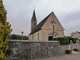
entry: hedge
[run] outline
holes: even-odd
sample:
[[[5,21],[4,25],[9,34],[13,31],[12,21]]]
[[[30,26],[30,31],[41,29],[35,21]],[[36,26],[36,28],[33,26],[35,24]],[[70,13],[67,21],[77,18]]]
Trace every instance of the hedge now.
[[[70,40],[72,40],[73,43],[76,43],[76,40],[78,40],[78,38],[74,38],[68,37],[59,37],[57,38],[53,38],[52,41],[59,41],[60,43],[60,45],[65,45],[70,44]]]

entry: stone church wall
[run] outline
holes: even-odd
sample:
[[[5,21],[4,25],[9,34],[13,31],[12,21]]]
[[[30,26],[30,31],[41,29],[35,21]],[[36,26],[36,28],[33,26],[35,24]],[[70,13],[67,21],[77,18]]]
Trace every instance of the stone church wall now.
[[[52,42],[52,41],[47,42],[49,41],[34,41],[36,40],[32,41],[28,40],[29,41],[21,40],[8,40],[8,45],[10,46],[11,54],[10,52],[10,57],[15,57],[19,59],[24,59],[22,58],[26,59],[30,59],[41,58],[50,56],[59,55],[60,53],[60,49],[59,51],[60,47],[60,43],[57,41],[53,42],[55,41]]]

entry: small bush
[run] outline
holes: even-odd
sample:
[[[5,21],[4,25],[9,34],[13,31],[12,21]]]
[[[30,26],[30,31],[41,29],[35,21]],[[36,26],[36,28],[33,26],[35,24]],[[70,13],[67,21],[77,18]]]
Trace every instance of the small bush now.
[[[76,48],[72,49],[75,51],[79,51],[80,50]]]
[[[72,51],[70,50],[65,50],[68,51]]]
[[[73,52],[70,50],[65,50],[66,55],[67,54],[71,54]]]

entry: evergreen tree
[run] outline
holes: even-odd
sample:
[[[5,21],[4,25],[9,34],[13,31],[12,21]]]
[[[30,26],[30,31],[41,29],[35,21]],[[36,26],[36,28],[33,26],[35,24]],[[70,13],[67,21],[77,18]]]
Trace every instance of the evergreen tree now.
[[[13,39],[17,40],[17,35],[13,34],[11,35],[11,39]]]
[[[11,39],[11,35],[9,35],[8,39]]]
[[[12,26],[8,24],[10,23],[8,22],[6,22],[7,17],[6,16],[7,13],[4,7],[3,2],[4,1],[0,0],[0,60],[5,60],[6,58],[6,56],[5,55],[8,49],[9,48],[7,43],[8,41],[7,40],[12,30],[10,27]]]

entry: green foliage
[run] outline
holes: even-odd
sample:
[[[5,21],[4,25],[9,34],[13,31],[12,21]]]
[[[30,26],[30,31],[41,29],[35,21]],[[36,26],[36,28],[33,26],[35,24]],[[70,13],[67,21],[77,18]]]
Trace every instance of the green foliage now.
[[[66,55],[67,54],[71,54],[73,52],[70,50],[65,50]]]
[[[65,37],[57,37],[59,38],[54,38],[52,39],[60,42],[60,45],[64,45],[69,44],[69,38]]]
[[[72,51],[70,50],[65,50],[68,51]]]
[[[11,39],[11,35],[10,36],[9,34],[8,39]]]
[[[69,38],[69,44],[71,39],[73,43],[76,43],[76,40],[78,40],[78,38],[67,37]]]
[[[17,39],[21,40],[19,39],[21,39],[19,35],[17,35]]]
[[[17,39],[17,35],[13,34],[11,35],[11,39]]]
[[[65,45],[70,44],[70,40],[72,40],[73,43],[76,43],[76,40],[78,40],[78,38],[66,37],[57,37],[59,38],[54,38],[51,40],[55,41],[59,41],[60,43],[60,45]]]
[[[78,52],[79,50],[80,49],[74,48],[73,50]]]
[[[19,39],[17,40],[21,40],[22,35],[15,35],[17,36],[16,40]],[[28,40],[28,37],[27,36],[23,36],[23,40]],[[11,35],[9,35],[8,39],[11,39]]]
[[[5,54],[6,54],[7,51],[9,46],[8,46],[7,42],[9,41],[7,41],[8,37],[10,34],[12,30],[11,28],[10,30],[11,25],[9,25],[9,22],[6,22],[7,17],[6,16],[7,13],[3,5],[3,4],[2,0],[0,0],[0,60],[5,60],[6,58]]]
[[[28,40],[28,37],[27,36],[23,36],[23,40]]]

